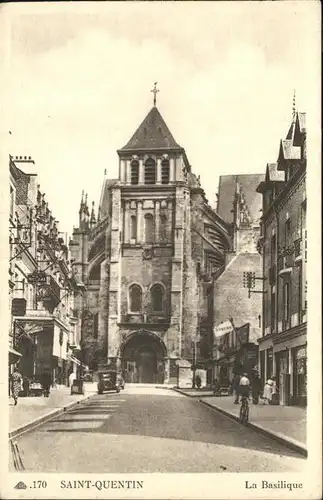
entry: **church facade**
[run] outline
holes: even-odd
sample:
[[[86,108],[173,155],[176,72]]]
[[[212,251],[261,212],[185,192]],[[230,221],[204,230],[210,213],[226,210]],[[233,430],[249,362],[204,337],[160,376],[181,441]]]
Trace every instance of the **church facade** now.
[[[212,377],[212,366],[208,365],[212,351],[213,337],[213,296],[212,275],[225,264],[225,254],[232,249],[232,225],[221,218],[208,203],[198,177],[193,173],[184,149],[175,140],[155,104],[127,144],[117,152],[119,159],[119,175],[117,179],[104,178],[98,212],[90,211],[86,199],[82,199],[79,214],[79,227],[75,229],[70,243],[74,271],[86,287],[86,293],[78,300],[78,313],[82,320],[82,343],[85,359],[94,369],[101,364],[107,365],[123,373],[126,382],[159,383],[172,383],[176,381],[177,365],[183,361],[188,366],[194,363],[209,371],[209,378]]]

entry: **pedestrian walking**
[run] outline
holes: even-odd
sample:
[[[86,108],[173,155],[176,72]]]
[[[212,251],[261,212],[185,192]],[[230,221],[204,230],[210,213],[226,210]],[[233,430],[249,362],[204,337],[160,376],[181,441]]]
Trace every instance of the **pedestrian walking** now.
[[[218,394],[219,394],[221,386],[219,381],[216,377],[213,382],[213,391],[215,395]]]
[[[17,367],[15,367],[13,372],[11,376],[11,393],[14,400],[14,405],[17,405],[18,401],[19,393],[21,391],[22,381],[22,376],[19,371]]]
[[[42,385],[44,392],[44,397],[49,397],[51,384],[51,374],[47,371],[45,371],[42,375]]]
[[[235,396],[234,404],[238,404],[239,402],[239,388],[240,380],[241,376],[237,374],[236,374],[233,380],[232,385],[233,392]]]
[[[263,396],[263,402],[264,404],[268,404],[271,402],[273,391],[273,387],[274,383],[272,379],[270,377],[266,382],[264,387]]]
[[[257,404],[259,403],[259,399],[261,392],[261,379],[260,379],[258,371],[254,370],[252,375],[251,384],[252,396],[253,404]]]
[[[74,371],[72,371],[69,376],[69,386],[72,387],[73,383],[76,378],[76,375]]]

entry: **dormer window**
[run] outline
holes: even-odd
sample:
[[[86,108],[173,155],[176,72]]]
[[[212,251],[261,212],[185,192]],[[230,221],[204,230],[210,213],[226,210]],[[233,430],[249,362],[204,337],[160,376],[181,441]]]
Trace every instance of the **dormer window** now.
[[[131,167],[130,165],[131,171],[131,184],[133,185],[137,185],[139,182],[139,164],[137,160],[135,160],[131,162]]]
[[[148,185],[155,184],[156,182],[156,165],[155,161],[151,158],[148,158],[146,162],[145,163],[145,184]]]

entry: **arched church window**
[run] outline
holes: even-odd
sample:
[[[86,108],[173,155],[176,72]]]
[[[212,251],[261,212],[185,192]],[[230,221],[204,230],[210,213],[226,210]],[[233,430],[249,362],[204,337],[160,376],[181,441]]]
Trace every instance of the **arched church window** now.
[[[161,183],[164,184],[169,184],[170,176],[170,168],[169,161],[168,159],[164,159],[161,164]]]
[[[130,219],[130,235],[131,239],[135,239],[136,241],[137,235],[137,219],[135,215],[132,215]]]
[[[159,312],[163,311],[164,295],[164,290],[163,286],[159,284],[156,284],[151,287],[151,303],[153,311],[158,312]]]
[[[154,220],[152,215],[150,214],[146,214],[144,218],[145,239],[145,242],[148,243],[153,243],[154,241]]]
[[[89,276],[89,280],[96,280],[94,281],[100,280],[101,272],[101,268],[100,264],[96,265],[91,269]]]
[[[129,291],[129,308],[131,312],[140,312],[142,308],[142,291],[141,286],[137,284],[134,284],[130,286]]]
[[[139,182],[139,165],[138,161],[135,160],[131,162],[131,167],[130,165],[131,171],[131,184],[134,185],[138,184]]]
[[[148,158],[145,163],[145,184],[155,184],[156,182],[156,164],[153,158]]]

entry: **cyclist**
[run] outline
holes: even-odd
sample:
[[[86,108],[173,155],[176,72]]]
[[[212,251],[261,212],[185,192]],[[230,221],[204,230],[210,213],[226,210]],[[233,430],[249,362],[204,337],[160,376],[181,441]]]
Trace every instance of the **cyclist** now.
[[[239,387],[239,394],[241,397],[241,398],[245,397],[249,399],[250,386],[251,386],[249,378],[247,373],[243,373],[242,377],[240,378]]]

